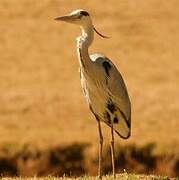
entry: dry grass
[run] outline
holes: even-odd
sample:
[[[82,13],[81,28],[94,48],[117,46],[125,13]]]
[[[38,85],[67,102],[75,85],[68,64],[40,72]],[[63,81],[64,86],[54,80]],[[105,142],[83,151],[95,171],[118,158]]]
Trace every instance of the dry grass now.
[[[143,175],[139,175],[124,173],[122,173],[117,175],[116,180],[171,180],[169,179],[177,180],[177,178],[171,178],[159,176],[155,176],[151,175],[149,176]],[[81,180],[99,180],[99,178],[98,177],[90,176],[84,176],[76,178],[70,178],[63,176],[65,177],[58,177],[60,178],[50,176],[49,177],[45,177],[39,178],[35,177],[29,178],[23,178],[19,177],[17,178],[2,178],[2,180],[70,180],[74,179]],[[107,176],[103,176],[103,178],[101,179],[108,180],[113,180],[114,178],[112,176],[108,175]]]
[[[129,141],[122,141],[116,135],[116,141],[121,144],[134,143],[141,145],[152,142],[157,144],[157,152],[174,153],[179,151],[179,133],[178,129],[179,125],[179,98],[178,94],[179,86],[179,35],[178,31],[179,27],[179,11],[178,0],[165,1],[159,0],[155,0],[145,1],[141,0],[135,1],[124,0],[116,1],[97,1],[93,0],[89,1],[75,0],[69,1],[49,0],[37,1],[33,0],[27,1],[1,0],[0,5],[0,80],[1,87],[0,92],[0,145],[3,147],[10,147],[14,150],[18,150],[23,144],[31,144],[42,148],[46,148],[58,145],[63,143],[82,142],[88,142],[96,144],[98,138],[96,123],[93,117],[89,112],[81,90],[78,69],[78,63],[75,50],[75,38],[80,31],[78,27],[53,21],[53,17],[69,12],[73,9],[82,8],[89,10],[92,14],[95,24],[100,31],[107,35],[112,36],[110,40],[104,40],[99,37],[95,37],[95,42],[91,48],[91,52],[104,52],[115,63],[122,73],[125,79],[132,102],[132,135]],[[103,127],[107,138],[109,137],[107,127]]]

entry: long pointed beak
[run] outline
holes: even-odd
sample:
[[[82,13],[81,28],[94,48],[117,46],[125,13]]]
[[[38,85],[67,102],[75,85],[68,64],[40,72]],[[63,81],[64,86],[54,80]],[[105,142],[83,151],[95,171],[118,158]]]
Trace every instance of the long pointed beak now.
[[[65,15],[63,16],[55,17],[54,20],[64,21],[66,22],[70,22],[74,20],[75,20],[75,16],[73,15]]]

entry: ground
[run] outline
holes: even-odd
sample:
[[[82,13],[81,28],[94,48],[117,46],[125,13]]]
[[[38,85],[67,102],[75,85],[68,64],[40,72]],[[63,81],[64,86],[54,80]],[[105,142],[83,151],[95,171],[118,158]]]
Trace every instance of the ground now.
[[[150,175],[150,176],[143,175],[139,175],[124,173],[120,173],[122,174],[118,174],[116,178],[118,180],[118,179],[121,180],[171,180],[167,177],[157,176]],[[64,180],[62,179],[67,180],[71,180],[75,178],[70,178],[63,176],[65,177],[57,178],[53,177],[49,176],[49,177],[38,178],[36,177],[25,179],[28,180]],[[99,180],[99,178],[98,177],[82,176],[83,177],[76,178],[74,179],[85,180]],[[24,180],[24,178],[2,178],[2,180]],[[103,176],[103,179],[106,180],[113,180],[113,177],[108,175],[107,176]],[[175,180],[174,177],[173,180]]]

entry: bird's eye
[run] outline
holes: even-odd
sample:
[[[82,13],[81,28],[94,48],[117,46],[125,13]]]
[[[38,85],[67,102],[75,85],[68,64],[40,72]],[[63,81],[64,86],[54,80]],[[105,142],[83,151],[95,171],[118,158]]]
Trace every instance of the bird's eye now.
[[[80,14],[80,15],[85,16],[89,16],[89,13],[85,11],[81,11]]]

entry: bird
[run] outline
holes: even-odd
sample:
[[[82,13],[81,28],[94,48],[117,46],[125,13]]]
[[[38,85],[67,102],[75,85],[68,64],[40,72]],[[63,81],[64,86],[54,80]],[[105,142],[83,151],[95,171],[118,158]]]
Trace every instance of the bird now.
[[[89,48],[93,41],[95,32],[103,38],[110,38],[98,32],[93,24],[91,16],[86,10],[81,9],[77,9],[68,14],[62,16],[58,16],[54,18],[54,20],[67,22],[71,24],[78,25],[81,29],[81,35],[77,39],[77,52],[80,69],[80,75],[81,83],[84,95],[87,101],[88,106],[97,121],[99,134],[99,153],[98,172],[98,176],[101,180],[102,176],[102,161],[103,141],[103,137],[101,125],[101,122],[103,122],[109,126],[111,133],[111,143],[110,141],[111,156],[112,172],[113,178],[116,178],[115,165],[114,137],[114,131],[122,138],[127,139],[131,136],[131,104],[127,89],[125,83],[121,74],[113,63],[109,58],[102,54],[96,53],[89,56]]]

